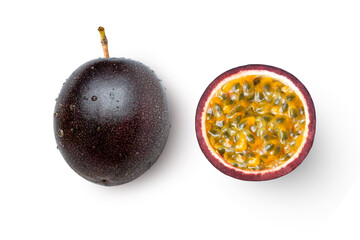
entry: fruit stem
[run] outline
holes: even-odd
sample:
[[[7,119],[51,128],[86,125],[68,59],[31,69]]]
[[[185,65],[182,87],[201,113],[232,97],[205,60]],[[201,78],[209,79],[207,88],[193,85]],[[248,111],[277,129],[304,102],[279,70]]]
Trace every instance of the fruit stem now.
[[[106,37],[104,28],[100,26],[98,29],[99,33],[100,33],[101,41],[102,46],[104,55],[105,58],[109,58],[108,45],[108,41]]]

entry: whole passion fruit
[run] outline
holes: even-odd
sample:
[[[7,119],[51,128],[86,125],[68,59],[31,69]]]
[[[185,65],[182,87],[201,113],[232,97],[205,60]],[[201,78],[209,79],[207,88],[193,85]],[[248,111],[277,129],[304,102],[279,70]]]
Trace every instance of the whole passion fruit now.
[[[238,179],[252,181],[270,180],[287,174],[294,170],[306,157],[312,146],[315,134],[316,122],[315,108],[311,97],[304,85],[293,75],[279,68],[265,65],[247,65],[234,68],[218,76],[207,88],[200,99],[196,113],[196,133],[201,150],[212,165],[225,174]]]
[[[62,155],[71,168],[82,177],[90,181],[101,185],[112,186],[127,183],[137,178],[149,169],[158,159],[166,144],[170,128],[169,106],[164,88],[155,73],[147,66],[137,61],[124,58],[109,58],[107,47],[107,42],[104,32],[104,28],[99,28],[102,39],[105,58],[100,58],[86,62],[74,71],[64,84],[57,99],[54,116],[54,131],[57,144]]]

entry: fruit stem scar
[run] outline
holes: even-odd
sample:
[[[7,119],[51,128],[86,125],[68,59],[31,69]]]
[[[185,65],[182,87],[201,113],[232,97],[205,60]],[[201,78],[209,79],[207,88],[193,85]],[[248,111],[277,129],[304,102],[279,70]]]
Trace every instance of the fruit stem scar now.
[[[98,29],[99,33],[100,33],[101,41],[102,46],[104,55],[105,58],[109,58],[108,45],[108,41],[105,34],[105,30],[104,28],[100,26]]]

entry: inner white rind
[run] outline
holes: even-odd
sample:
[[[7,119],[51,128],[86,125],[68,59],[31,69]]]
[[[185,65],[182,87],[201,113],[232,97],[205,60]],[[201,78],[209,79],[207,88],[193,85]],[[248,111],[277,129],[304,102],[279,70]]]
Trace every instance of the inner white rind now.
[[[204,106],[201,117],[201,123],[202,133],[205,139],[206,144],[209,148],[212,155],[221,163],[225,166],[233,169],[237,171],[240,171],[246,174],[252,174],[260,172],[262,173],[271,172],[277,171],[285,167],[298,157],[304,147],[309,131],[309,121],[310,123],[309,115],[309,111],[308,106],[304,97],[300,90],[295,86],[293,82],[286,77],[269,71],[263,70],[245,70],[230,76],[221,81],[212,91],[209,96]],[[248,170],[244,170],[233,166],[225,161],[222,157],[217,154],[212,147],[207,136],[205,124],[206,117],[206,113],[212,98],[221,87],[232,80],[240,78],[249,75],[261,75],[268,76],[283,83],[284,84],[289,86],[298,96],[301,100],[303,104],[304,108],[306,123],[305,130],[303,134],[303,138],[302,142],[297,151],[293,156],[284,163],[274,168],[262,170],[256,170],[252,171]]]

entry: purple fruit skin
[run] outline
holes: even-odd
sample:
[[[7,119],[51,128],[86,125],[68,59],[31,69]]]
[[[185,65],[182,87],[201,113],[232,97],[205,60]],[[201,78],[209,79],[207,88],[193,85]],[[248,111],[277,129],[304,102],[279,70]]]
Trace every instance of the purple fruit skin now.
[[[274,179],[285,175],[291,172],[301,164],[308,154],[313,144],[316,128],[316,115],[313,101],[306,87],[293,75],[279,68],[271,66],[258,64],[252,64],[250,65],[242,66],[231,69],[218,76],[206,89],[199,101],[195,118],[195,129],[198,142],[202,151],[211,164],[226,175],[242,180],[253,181],[261,181]],[[285,76],[289,80],[297,87],[306,100],[305,104],[307,105],[310,122],[308,124],[309,132],[305,144],[298,157],[284,167],[278,170],[262,172],[263,171],[243,171],[227,164],[225,165],[220,163],[218,159],[214,157],[206,143],[205,139],[202,133],[201,119],[205,106],[205,104],[213,89],[226,78],[242,71],[247,71],[250,70],[263,70],[273,72],[279,75]]]
[[[169,134],[170,124],[169,106],[167,100],[165,90],[160,81],[151,69],[139,62],[123,58],[100,58],[88,62],[79,67],[65,82],[56,103],[54,117],[54,131],[58,148],[66,161],[73,170],[86,179],[95,183],[108,186],[120,185],[131,181],[140,176],[156,162],[164,148]]]

